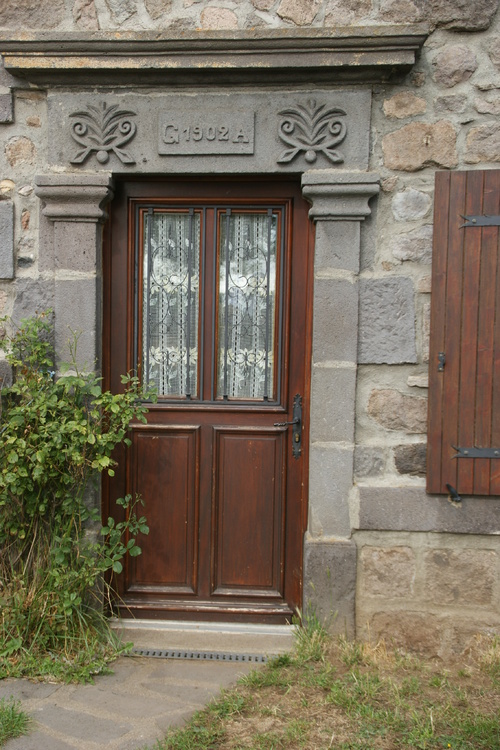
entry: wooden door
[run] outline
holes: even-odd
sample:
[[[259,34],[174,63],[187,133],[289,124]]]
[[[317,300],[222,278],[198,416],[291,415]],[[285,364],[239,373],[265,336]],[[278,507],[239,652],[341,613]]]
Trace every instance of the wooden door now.
[[[150,406],[147,424],[131,424],[132,448],[121,451],[116,477],[104,484],[105,503],[128,492],[141,494],[151,533],[140,540],[143,554],[128,561],[120,582],[122,616],[284,622],[301,603],[303,534],[306,520],[310,347],[311,232],[307,206],[297,184],[277,182],[161,182],[119,182],[108,226],[104,268],[104,378],[112,389],[119,390],[121,373],[136,369],[144,381],[155,383],[159,403]]]

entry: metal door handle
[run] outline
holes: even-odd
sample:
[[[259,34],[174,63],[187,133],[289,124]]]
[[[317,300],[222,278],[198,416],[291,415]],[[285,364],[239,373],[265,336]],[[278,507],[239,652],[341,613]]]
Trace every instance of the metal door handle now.
[[[301,454],[302,426],[302,397],[298,394],[294,397],[293,408],[293,420],[291,421],[274,423],[274,426],[279,427],[285,427],[291,425],[293,426],[292,437],[292,454],[294,458],[299,458]]]

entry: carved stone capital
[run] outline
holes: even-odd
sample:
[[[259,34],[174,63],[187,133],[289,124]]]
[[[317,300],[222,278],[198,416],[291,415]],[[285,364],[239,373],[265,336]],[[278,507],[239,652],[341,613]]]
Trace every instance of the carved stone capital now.
[[[89,175],[44,175],[35,177],[35,192],[45,205],[41,213],[53,222],[92,222],[97,223],[105,221],[106,215],[103,207],[113,196],[111,175],[104,173]]]
[[[302,177],[302,189],[304,197],[312,204],[309,214],[315,221],[329,220],[348,221],[361,221],[372,212],[368,204],[370,198],[380,192],[379,177],[376,173],[364,172],[352,172],[333,170],[311,170],[304,173]]]

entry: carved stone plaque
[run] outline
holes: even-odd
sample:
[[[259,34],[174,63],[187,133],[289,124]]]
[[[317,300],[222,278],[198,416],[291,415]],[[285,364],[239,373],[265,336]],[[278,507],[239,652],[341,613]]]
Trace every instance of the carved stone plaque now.
[[[178,114],[163,112],[159,113],[159,130],[158,153],[164,155],[204,155],[254,154],[255,118],[255,113],[251,113],[239,111],[228,112],[223,110],[213,111],[208,111],[198,108],[192,112],[186,111]]]

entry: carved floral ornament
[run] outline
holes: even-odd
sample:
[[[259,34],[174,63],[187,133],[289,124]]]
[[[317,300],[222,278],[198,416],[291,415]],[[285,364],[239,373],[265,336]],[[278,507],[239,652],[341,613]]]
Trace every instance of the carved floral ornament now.
[[[304,158],[309,163],[315,163],[318,153],[323,153],[332,163],[342,163],[344,159],[342,154],[334,148],[346,138],[347,128],[344,118],[347,114],[344,110],[337,108],[328,108],[326,104],[317,105],[316,100],[311,99],[305,104],[299,104],[294,107],[282,111],[278,114],[283,118],[280,123],[278,133],[279,137],[286,145],[291,147],[284,150],[277,159],[277,163],[287,163],[293,160],[300,152],[304,152]]]
[[[135,112],[128,110],[120,110],[117,104],[108,107],[104,101],[98,106],[87,104],[86,109],[72,113],[70,117],[75,118],[71,125],[71,134],[74,140],[83,148],[77,152],[71,161],[72,164],[81,164],[94,152],[99,163],[104,164],[109,160],[110,152],[114,153],[123,164],[135,164],[135,160],[131,157],[129,153],[121,148],[133,138],[136,133],[137,125],[129,118],[137,116]]]

